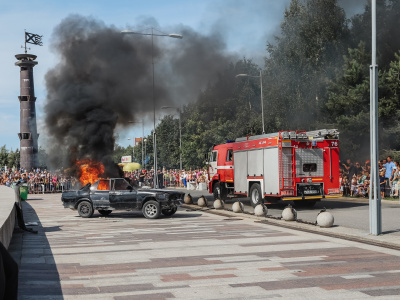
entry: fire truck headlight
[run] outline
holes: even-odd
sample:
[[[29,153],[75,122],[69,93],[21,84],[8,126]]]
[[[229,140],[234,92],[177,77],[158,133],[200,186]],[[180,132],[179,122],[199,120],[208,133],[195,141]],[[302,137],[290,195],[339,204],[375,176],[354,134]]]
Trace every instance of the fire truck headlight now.
[[[305,183],[305,179],[304,178],[300,180],[302,181],[300,182]]]
[[[307,181],[307,183],[312,183],[312,179],[310,178],[308,178]]]

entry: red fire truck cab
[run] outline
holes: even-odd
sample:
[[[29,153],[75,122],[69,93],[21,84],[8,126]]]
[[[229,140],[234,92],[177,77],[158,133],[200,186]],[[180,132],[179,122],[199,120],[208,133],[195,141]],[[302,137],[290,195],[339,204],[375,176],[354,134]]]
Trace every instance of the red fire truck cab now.
[[[244,137],[213,147],[209,156],[208,168],[209,174],[209,191],[214,194],[214,199],[224,199],[228,197],[241,196],[250,197],[253,206],[262,202],[267,204],[276,202],[280,200],[296,200],[298,204],[305,206],[313,206],[319,199],[340,196],[339,177],[339,134],[337,130],[322,129],[314,131],[282,131],[275,133]]]

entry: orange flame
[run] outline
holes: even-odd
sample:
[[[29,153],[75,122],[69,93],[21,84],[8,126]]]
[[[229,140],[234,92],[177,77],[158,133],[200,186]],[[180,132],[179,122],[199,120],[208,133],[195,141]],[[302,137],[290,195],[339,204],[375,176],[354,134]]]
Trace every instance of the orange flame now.
[[[92,184],[98,180],[99,176],[103,175],[105,169],[103,164],[100,162],[93,161],[89,159],[85,159],[83,160],[75,162],[77,166],[79,171],[80,177],[79,179],[82,185],[87,185],[85,184],[90,183]]]

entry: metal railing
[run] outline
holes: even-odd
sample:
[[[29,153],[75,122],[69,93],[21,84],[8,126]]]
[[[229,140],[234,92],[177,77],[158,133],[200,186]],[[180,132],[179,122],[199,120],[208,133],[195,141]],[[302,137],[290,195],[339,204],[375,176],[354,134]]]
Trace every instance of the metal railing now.
[[[61,193],[67,190],[71,190],[73,185],[70,181],[66,181],[62,182],[58,182],[52,183],[54,182],[46,183],[27,183],[28,189],[28,193],[30,194],[34,194],[55,193]]]

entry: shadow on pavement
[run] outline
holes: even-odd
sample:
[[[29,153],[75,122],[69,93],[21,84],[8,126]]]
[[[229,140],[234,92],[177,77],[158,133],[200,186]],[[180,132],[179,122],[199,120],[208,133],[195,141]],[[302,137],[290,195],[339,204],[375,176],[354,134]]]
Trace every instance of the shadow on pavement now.
[[[131,219],[138,218],[143,219],[145,218],[141,212],[135,211],[125,212],[127,211],[116,211],[105,217],[96,212],[93,215],[89,220],[92,219],[97,219],[101,218],[108,219]],[[196,218],[201,216],[201,214],[186,213],[186,212],[182,210],[177,210],[179,211],[172,216],[164,216],[162,213],[159,218],[160,219],[167,219],[172,218],[176,219],[191,218]],[[82,218],[78,215],[77,211],[75,217],[80,218]]]
[[[18,291],[19,299],[46,299],[50,298],[56,300],[63,298],[59,274],[57,269],[51,249],[45,233],[62,230],[58,226],[43,228],[38,216],[35,211],[29,203],[24,201],[22,204],[25,223],[30,222],[37,222],[38,226],[33,226],[27,225],[28,228],[32,228],[38,231],[36,235],[22,230],[16,225],[10,245],[8,250],[19,266],[19,284]]]

